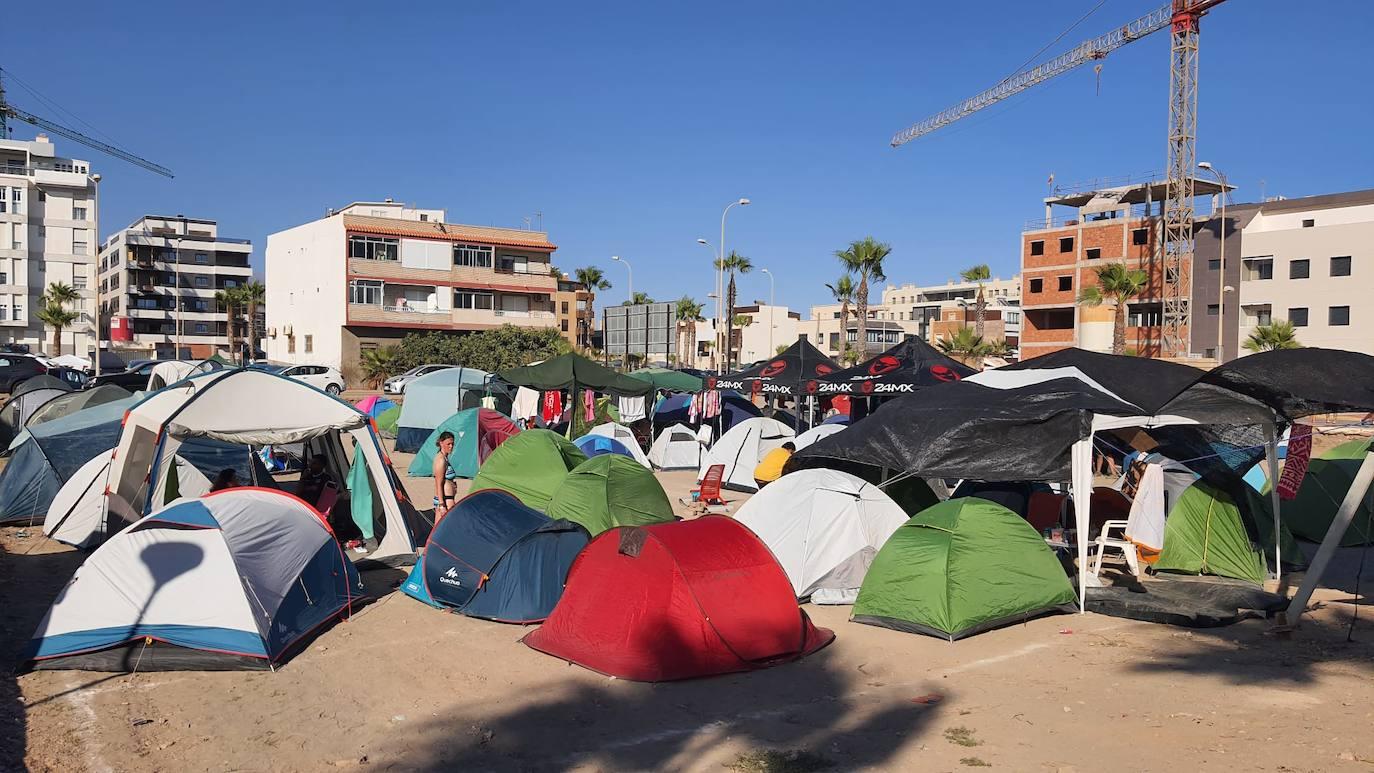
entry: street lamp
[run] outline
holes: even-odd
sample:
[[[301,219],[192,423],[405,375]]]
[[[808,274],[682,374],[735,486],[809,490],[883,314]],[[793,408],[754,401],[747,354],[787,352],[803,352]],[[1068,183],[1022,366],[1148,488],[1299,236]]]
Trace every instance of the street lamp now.
[[[1226,220],[1226,190],[1228,186],[1226,176],[1209,162],[1203,161],[1197,164],[1198,168],[1212,173],[1218,180],[1222,188],[1221,193],[1220,223],[1219,274],[1218,307],[1217,360],[1218,364],[1224,363],[1224,311],[1225,295],[1227,288],[1225,284],[1226,272],[1225,256]]]
[[[762,268],[760,273],[767,274],[770,282],[769,309],[768,320],[769,318],[769,346],[767,356],[771,358],[774,354],[773,334],[774,324],[774,293],[775,287],[774,276],[768,268]]]
[[[703,238],[697,238],[697,243],[701,245],[706,246],[711,250],[713,262],[713,268],[718,255],[716,247]],[[716,359],[716,355],[713,344],[710,360],[710,366],[712,370],[717,370]],[[714,291],[707,294],[708,300],[717,298],[719,296]],[[718,329],[719,320],[717,316],[713,323],[713,330]],[[713,340],[718,340],[713,331],[713,336]]]
[[[629,261],[618,256],[611,256],[612,261],[624,263],[627,269],[628,279],[628,291],[630,303],[633,305],[634,301],[633,282],[632,267]]]
[[[730,203],[723,210],[721,221],[721,233],[719,245],[719,260],[717,264],[716,286],[717,300],[717,311],[716,315],[717,323],[716,333],[718,341],[718,349],[722,331],[722,321],[723,312],[721,303],[725,290],[723,265],[726,253],[726,217],[731,207],[738,205],[745,206],[751,204],[750,199],[742,197],[735,201]],[[725,352],[725,369],[729,369],[729,353],[727,348]]]

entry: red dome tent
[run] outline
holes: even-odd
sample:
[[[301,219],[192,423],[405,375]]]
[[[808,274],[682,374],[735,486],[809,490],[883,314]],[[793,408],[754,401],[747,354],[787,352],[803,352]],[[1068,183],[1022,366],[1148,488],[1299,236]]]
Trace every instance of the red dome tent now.
[[[827,645],[835,636],[830,630],[815,627],[798,605],[789,580],[769,550],[753,533],[730,517],[714,515],[688,521],[613,529],[596,538],[581,553],[570,570],[563,598],[544,624],[522,640],[532,648],[601,673],[639,681],[667,681],[757,669],[795,660]]]

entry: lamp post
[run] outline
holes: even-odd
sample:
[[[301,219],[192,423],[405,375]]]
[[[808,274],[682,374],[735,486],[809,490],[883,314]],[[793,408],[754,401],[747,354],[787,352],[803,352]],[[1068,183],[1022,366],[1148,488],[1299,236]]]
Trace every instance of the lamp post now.
[[[713,268],[715,268],[715,262],[719,257],[718,252],[714,245],[702,238],[697,238],[697,243],[707,247],[712,250],[713,262]],[[720,324],[719,311],[717,311],[713,324],[713,339],[717,344],[719,339],[718,333]],[[711,364],[711,370],[718,370],[716,356],[715,346],[714,343],[712,347]],[[719,294],[713,291],[708,294],[708,299],[719,299]],[[719,308],[719,301],[717,301],[717,308]]]
[[[1225,277],[1226,265],[1225,260],[1226,216],[1226,193],[1227,183],[1226,176],[1209,162],[1203,161],[1198,163],[1198,168],[1212,173],[1218,180],[1222,188],[1221,192],[1220,223],[1219,274],[1218,306],[1217,361],[1219,365],[1224,362],[1224,307],[1226,290]]]
[[[619,256],[612,255],[611,260],[617,262],[621,262],[626,266],[628,278],[628,299],[632,305],[634,301],[632,266],[629,261]]]
[[[769,346],[767,356],[771,358],[774,354],[773,333],[774,326],[774,295],[775,287],[774,276],[768,268],[762,268],[761,273],[768,275],[770,283],[769,308],[768,321],[769,319]]]
[[[721,233],[719,245],[719,261],[717,265],[716,279],[717,309],[716,317],[717,321],[716,333],[719,347],[719,342],[722,336],[723,315],[722,304],[725,289],[723,264],[726,253],[726,217],[731,207],[738,205],[746,206],[751,203],[750,199],[742,197],[736,201],[732,202],[725,207],[722,213],[721,224]],[[729,352],[727,347],[724,361],[725,369],[729,369]]]
[[[626,266],[628,278],[628,306],[634,306],[634,300],[632,268],[628,260],[626,260],[617,255],[613,255],[611,258],[613,262],[621,262]],[[625,336],[625,341],[624,358],[623,362],[627,370],[629,365],[628,357],[630,352],[629,317],[629,310],[627,309]],[[646,356],[647,354],[647,330],[646,332]]]

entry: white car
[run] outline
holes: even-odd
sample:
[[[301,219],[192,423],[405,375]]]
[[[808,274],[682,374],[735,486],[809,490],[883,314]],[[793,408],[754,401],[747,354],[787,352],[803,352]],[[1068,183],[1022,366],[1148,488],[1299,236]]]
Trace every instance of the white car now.
[[[420,377],[440,370],[452,368],[457,366],[446,364],[427,364],[410,369],[402,374],[387,379],[383,384],[383,392],[389,394],[404,394],[406,388],[411,382]]]
[[[275,363],[259,363],[252,366],[279,375],[301,381],[324,391],[331,395],[337,396],[347,387],[339,370],[328,366],[316,365],[290,365]]]

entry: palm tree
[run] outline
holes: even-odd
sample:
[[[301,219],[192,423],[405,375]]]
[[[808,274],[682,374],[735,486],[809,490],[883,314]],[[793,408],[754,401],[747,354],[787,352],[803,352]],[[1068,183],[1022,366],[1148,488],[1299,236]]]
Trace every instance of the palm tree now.
[[[585,267],[575,269],[576,281],[585,287],[589,294],[588,303],[588,308],[594,308],[595,292],[611,289],[612,285],[604,276],[603,272],[594,265]],[[590,325],[585,334],[584,346],[590,347],[591,339]]]
[[[857,290],[857,341],[860,352],[865,354],[867,345],[866,335],[868,308],[869,280],[885,281],[886,277],[883,268],[883,262],[891,251],[890,245],[877,241],[871,236],[866,236],[864,239],[852,242],[848,248],[834,253],[848,272],[859,276],[859,284]]]
[[[376,388],[396,371],[395,358],[397,348],[394,346],[385,346],[362,351],[361,366],[365,377],[372,387]]]
[[[1281,349],[1291,349],[1302,348],[1302,344],[1297,340],[1294,327],[1291,321],[1285,320],[1276,320],[1267,325],[1261,325],[1251,331],[1247,339],[1242,345],[1247,350],[1253,352],[1260,352]]]
[[[986,343],[986,356],[1006,357],[1011,354],[1012,348],[1005,338],[992,340]]]
[[[825,285],[831,292],[835,300],[841,304],[839,344],[838,356],[844,360],[848,348],[846,331],[847,319],[850,314],[850,304],[854,301],[855,289],[852,278],[849,274],[844,274],[833,284]]]
[[[258,349],[257,341],[256,314],[258,308],[265,300],[265,287],[261,282],[251,281],[242,286],[241,296],[246,307],[247,325],[248,349],[247,359],[252,359]]]
[[[219,308],[226,313],[227,322],[226,335],[231,355],[237,350],[237,338],[235,326],[238,307],[244,303],[242,288],[234,287],[222,289],[216,292],[214,298]]]
[[[732,334],[732,329],[736,299],[736,274],[746,274],[753,270],[752,263],[748,257],[739,254],[733,250],[724,259],[716,261],[716,267],[727,272],[730,276],[727,288],[727,303],[725,311],[726,329],[726,339],[724,370],[729,372],[731,364],[731,348],[729,344]]]
[[[622,306],[639,305],[651,304],[656,302],[645,292],[636,291],[629,300],[622,302]]]
[[[563,272],[557,267],[551,264],[550,263],[549,270],[549,275],[556,279],[563,279]]]
[[[976,315],[975,328],[977,335],[981,336],[985,335],[985,326],[986,304],[983,282],[991,278],[990,267],[986,264],[977,264],[960,272],[961,279],[966,282],[973,282],[977,284],[977,294],[975,303]]]
[[[684,329],[686,346],[678,349],[680,365],[695,366],[695,343],[696,323],[704,320],[702,314],[703,306],[688,295],[684,295],[676,304],[676,320]]]
[[[1088,306],[1098,306],[1108,301],[1115,302],[1113,338],[1113,354],[1122,355],[1126,354],[1126,335],[1128,303],[1132,299],[1141,295],[1148,285],[1148,275],[1143,270],[1129,269],[1122,263],[1112,263],[1094,268],[1098,284],[1083,288],[1079,296],[1079,303]]]
[[[36,314],[40,320],[54,328],[52,343],[54,357],[61,355],[61,336],[62,330],[72,325],[80,317],[79,313],[66,308],[66,304],[76,302],[80,297],[79,293],[69,285],[54,281],[38,299],[43,308]]]
[[[967,364],[972,365],[991,352],[990,346],[974,329],[967,326],[961,326],[954,334],[937,340],[936,346],[944,353]]]

